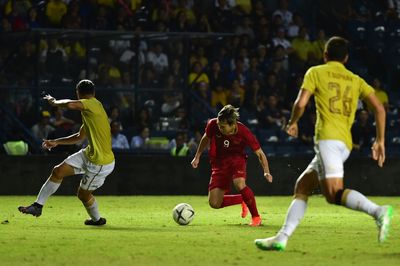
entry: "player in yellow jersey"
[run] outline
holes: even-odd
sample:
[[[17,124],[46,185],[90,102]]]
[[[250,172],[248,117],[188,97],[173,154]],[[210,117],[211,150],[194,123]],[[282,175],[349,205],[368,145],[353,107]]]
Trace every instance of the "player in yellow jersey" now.
[[[288,240],[305,214],[308,196],[319,186],[328,203],[341,205],[351,209],[361,211],[373,217],[378,225],[378,241],[382,242],[386,240],[393,211],[391,206],[379,206],[372,202],[360,193],[354,190],[343,188],[343,164],[348,157],[352,148],[351,127],[353,123],[358,99],[360,98],[370,103],[373,108],[376,122],[376,139],[372,147],[372,156],[381,168],[385,160],[384,136],[385,132],[385,111],[375,95],[373,89],[360,77],[347,70],[344,65],[348,59],[348,41],[340,37],[331,37],[326,44],[324,54],[325,64],[312,67],[307,71],[300,91],[293,107],[291,118],[286,129],[287,133],[296,138],[298,134],[298,128],[297,124],[311,96],[314,95],[317,113],[317,120],[315,128],[315,147],[316,155],[310,164],[297,180],[294,191],[294,199],[289,207],[285,221],[280,231],[273,237],[262,239],[256,239],[255,243],[258,248],[265,250],[284,250]]]
[[[87,139],[88,143],[87,147],[66,158],[61,164],[55,166],[52,171],[50,176],[42,187],[35,202],[27,207],[19,206],[19,211],[26,214],[30,214],[37,217],[41,215],[43,206],[48,198],[56,191],[65,177],[82,173],[82,177],[77,195],[85,207],[91,219],[85,221],[85,225],[102,225],[106,224],[106,219],[100,216],[97,203],[92,192],[103,185],[105,178],[114,170],[114,156],[111,146],[111,132],[107,115],[101,103],[95,97],[95,88],[93,83],[89,80],[81,80],[76,87],[76,92],[78,100],[57,100],[48,94],[43,98],[48,101],[50,105],[80,111],[82,116],[82,126],[78,132],[69,136],[52,140],[43,140],[42,146],[49,150],[59,145],[72,145]]]

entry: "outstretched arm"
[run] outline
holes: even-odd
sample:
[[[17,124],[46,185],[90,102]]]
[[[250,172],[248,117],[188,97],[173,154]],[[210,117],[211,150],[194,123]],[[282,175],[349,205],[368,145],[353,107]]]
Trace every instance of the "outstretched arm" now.
[[[291,117],[286,127],[286,131],[290,136],[297,137],[298,135],[298,127],[297,123],[303,114],[306,106],[312,94],[308,90],[302,89],[301,89],[294,104],[291,115]]]
[[[372,158],[377,161],[379,166],[382,167],[385,160],[385,131],[386,113],[384,108],[374,93],[372,93],[364,99],[372,106],[375,117],[376,125],[376,138],[372,146]]]
[[[86,137],[84,129],[83,126],[83,124],[78,132],[69,136],[56,139],[52,140],[43,140],[42,147],[46,149],[50,150],[55,147],[59,145],[72,145],[80,142],[81,141]]]
[[[191,163],[191,164],[193,168],[197,168],[199,163],[200,157],[203,152],[209,145],[210,141],[209,136],[208,138],[206,134],[204,134],[200,141],[200,142],[195,155]]]
[[[47,100],[50,105],[55,106],[66,108],[73,110],[83,110],[84,108],[83,104],[78,100],[73,100],[67,99],[57,100],[53,97],[51,95],[47,95],[43,97],[43,99]]]
[[[273,178],[273,177],[270,173],[269,166],[267,158],[265,154],[261,148],[259,148],[259,149],[255,151],[255,153],[257,156],[260,163],[262,167],[264,172],[264,176],[267,180],[268,182],[272,182]]]

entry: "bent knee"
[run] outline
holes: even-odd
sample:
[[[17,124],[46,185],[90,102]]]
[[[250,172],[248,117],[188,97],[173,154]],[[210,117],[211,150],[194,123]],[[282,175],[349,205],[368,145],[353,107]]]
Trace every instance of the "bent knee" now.
[[[62,170],[60,166],[55,166],[52,171],[51,176],[51,178],[57,180],[61,180],[62,182],[64,175],[63,177],[63,173]]]
[[[77,193],[77,197],[84,203],[90,202],[91,198],[92,200],[92,196],[91,192],[87,191],[86,191],[79,189]]]
[[[218,201],[215,201],[209,200],[209,206],[214,209],[218,209],[221,208],[222,203]]]
[[[327,194],[325,196],[324,194],[326,201],[330,204],[336,204],[335,195],[336,194]]]

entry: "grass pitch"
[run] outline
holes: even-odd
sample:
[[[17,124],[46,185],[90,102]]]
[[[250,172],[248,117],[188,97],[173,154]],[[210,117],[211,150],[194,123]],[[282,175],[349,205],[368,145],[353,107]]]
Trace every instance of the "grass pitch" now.
[[[249,220],[240,218],[240,205],[218,210],[209,208],[205,196],[133,196],[129,197],[103,196],[97,197],[102,215],[107,218],[107,225],[100,227],[89,227],[82,224],[87,217],[86,211],[76,197],[52,196],[43,210],[43,215],[38,218],[21,214],[16,210],[19,205],[29,204],[36,198],[23,196],[1,196],[0,201],[0,265],[172,265],[364,265],[400,265],[400,217],[398,213],[400,202],[398,198],[371,197],[378,204],[392,204],[395,208],[390,237],[385,244],[377,244],[377,231],[374,221],[367,215],[340,207],[328,205],[322,197],[314,196],[309,201],[309,205],[305,218],[288,243],[286,251],[282,252],[261,251],[256,248],[253,242],[255,238],[262,238],[274,235],[283,222],[291,197],[257,197],[258,208],[263,218],[263,226],[255,228],[247,226]],[[179,226],[172,220],[172,207],[181,202],[189,203],[195,208],[196,216],[189,226]]]

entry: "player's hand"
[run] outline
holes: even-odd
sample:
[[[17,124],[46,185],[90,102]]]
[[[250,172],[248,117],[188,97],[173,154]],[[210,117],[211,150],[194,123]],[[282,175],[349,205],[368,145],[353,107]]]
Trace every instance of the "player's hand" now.
[[[296,123],[292,123],[294,124],[288,124],[286,127],[286,133],[291,136],[297,138],[298,136],[298,124]]]
[[[47,102],[51,105],[55,105],[54,104],[56,100],[55,98],[48,94],[44,96],[43,99],[49,101]]]
[[[45,140],[44,138],[42,145],[43,148],[49,150],[49,151],[53,148],[57,146],[59,144],[54,140]]]
[[[383,143],[377,142],[375,141],[372,146],[371,151],[372,149],[372,158],[378,162],[378,166],[382,168],[385,160],[385,147]]]
[[[264,173],[264,176],[269,183],[272,183],[273,177],[270,173]]]
[[[191,163],[191,164],[193,168],[197,168],[199,163],[199,158],[195,157],[194,158]]]

